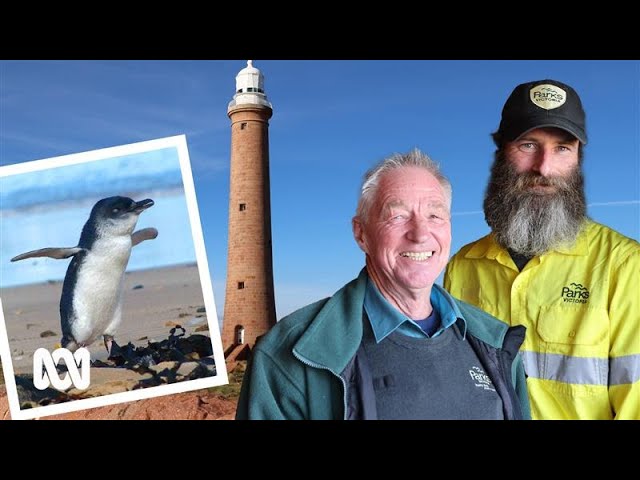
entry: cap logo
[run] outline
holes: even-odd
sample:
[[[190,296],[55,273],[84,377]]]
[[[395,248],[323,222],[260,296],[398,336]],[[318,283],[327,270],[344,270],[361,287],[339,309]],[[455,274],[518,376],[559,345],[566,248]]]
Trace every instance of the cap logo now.
[[[567,96],[564,90],[554,85],[548,84],[540,84],[530,90],[530,99],[534,105],[547,110],[555,109],[563,105],[566,101]]]

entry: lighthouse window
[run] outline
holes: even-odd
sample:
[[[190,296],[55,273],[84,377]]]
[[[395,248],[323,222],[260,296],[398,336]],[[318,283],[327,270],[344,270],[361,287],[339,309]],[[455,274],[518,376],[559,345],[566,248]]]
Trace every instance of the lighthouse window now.
[[[246,204],[244,203],[240,203],[239,206],[239,211],[245,211],[246,209]]]
[[[245,283],[243,282],[238,282],[238,289],[244,289],[245,287]]]
[[[240,126],[241,130],[242,130],[246,129],[247,125],[247,122],[242,122]]]

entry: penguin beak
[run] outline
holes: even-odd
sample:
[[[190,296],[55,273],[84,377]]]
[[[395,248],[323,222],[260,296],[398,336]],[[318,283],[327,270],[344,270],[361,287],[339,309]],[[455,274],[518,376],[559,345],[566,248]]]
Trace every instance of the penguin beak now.
[[[154,201],[150,199],[146,199],[138,202],[134,202],[131,206],[129,210],[136,213],[140,213],[150,207],[154,205]]]

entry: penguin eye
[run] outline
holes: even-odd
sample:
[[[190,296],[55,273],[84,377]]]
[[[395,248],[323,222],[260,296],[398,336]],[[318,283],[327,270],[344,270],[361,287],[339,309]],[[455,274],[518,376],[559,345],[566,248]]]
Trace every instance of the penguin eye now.
[[[112,211],[112,213],[117,214],[120,210],[120,208],[113,208]]]

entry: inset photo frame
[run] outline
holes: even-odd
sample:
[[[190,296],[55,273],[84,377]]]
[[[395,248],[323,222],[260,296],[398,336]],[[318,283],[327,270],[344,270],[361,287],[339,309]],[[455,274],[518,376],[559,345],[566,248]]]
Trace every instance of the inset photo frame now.
[[[185,135],[131,144],[0,167],[0,353],[12,419],[28,419],[228,384],[228,378]]]

